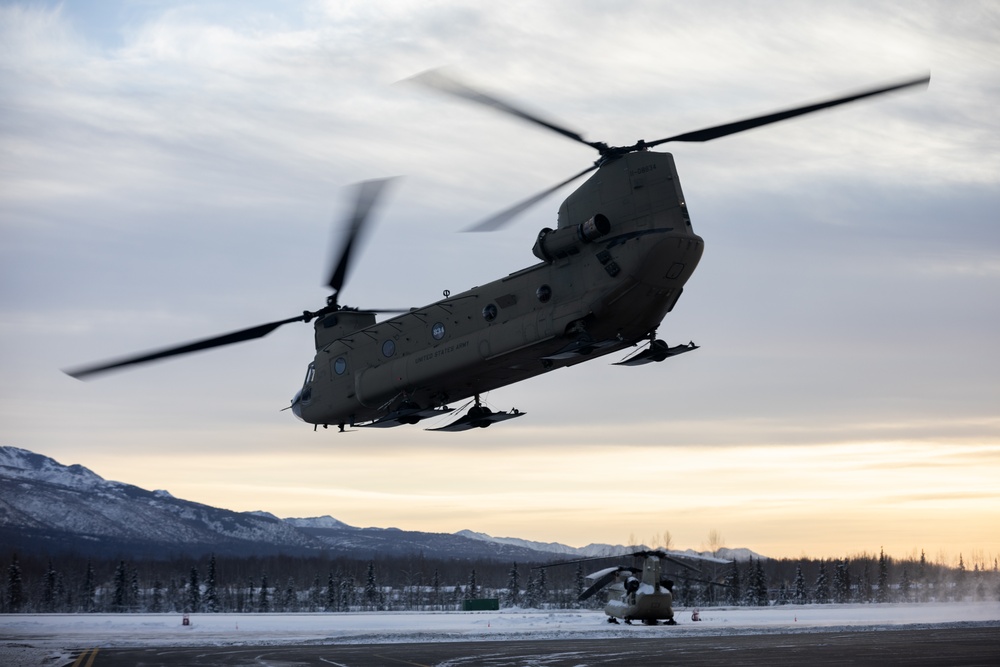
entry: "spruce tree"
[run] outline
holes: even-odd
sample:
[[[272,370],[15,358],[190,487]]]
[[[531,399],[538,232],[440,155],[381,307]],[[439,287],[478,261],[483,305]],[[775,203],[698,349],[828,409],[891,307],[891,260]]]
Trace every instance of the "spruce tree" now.
[[[95,597],[96,589],[95,574],[93,568],[92,562],[88,560],[84,581],[81,593],[81,601],[82,611],[90,613],[96,611],[96,604]]]
[[[340,607],[341,611],[350,611],[355,601],[354,579],[351,576],[347,575],[341,580],[341,596]]]
[[[755,605],[760,606],[769,606],[770,602],[768,592],[767,578],[764,572],[763,566],[760,558],[757,558],[754,570],[754,576],[756,591]]]
[[[829,584],[826,571],[826,564],[824,560],[820,560],[819,569],[816,581],[814,587],[814,601],[821,604],[825,604],[830,602],[830,595]]]
[[[736,599],[736,603],[745,606],[755,606],[756,594],[756,587],[757,587],[753,565],[753,558],[747,561],[746,567],[741,578],[740,583],[742,589],[739,595]],[[734,571],[736,564],[734,561]]]
[[[42,599],[42,611],[46,613],[53,613],[56,609],[56,591],[57,575],[53,567],[51,559],[49,559],[47,569],[44,578],[44,583]]]
[[[294,613],[299,611],[296,582],[293,577],[289,577],[281,600],[282,610],[287,613]]]
[[[806,587],[805,580],[801,567],[801,564],[797,564],[794,585],[793,602],[796,604],[804,604],[808,602],[808,595]]]
[[[922,602],[928,601],[929,597],[929,586],[926,563],[926,558],[924,550],[922,548],[919,562],[916,581],[915,584],[917,588],[917,601]]]
[[[958,566],[954,573],[955,586],[954,589],[954,596],[956,600],[961,601],[965,598],[967,582],[967,573],[962,553],[960,553]]]
[[[876,594],[876,603],[886,603],[890,601],[889,588],[888,565],[887,559],[884,553],[884,549],[880,548],[880,552],[878,570],[878,578]]]
[[[376,610],[379,600],[379,589],[376,580],[374,560],[370,560],[368,564],[364,594],[365,603],[368,610]]]
[[[196,613],[201,611],[201,594],[199,576],[198,571],[196,567],[192,567],[190,571],[186,604],[186,610],[192,613]]]
[[[265,572],[262,577],[258,599],[258,611],[262,613],[267,613],[271,611],[271,606],[270,602],[268,578]]]
[[[122,613],[126,611],[126,601],[127,571],[125,561],[120,561],[114,575],[114,586],[111,604],[114,612]]]
[[[528,608],[537,608],[540,604],[537,582],[535,573],[532,569],[529,573],[526,585],[526,592],[525,603]]]
[[[441,609],[442,602],[441,591],[441,584],[439,571],[436,567],[433,573],[433,575],[431,587],[432,597],[431,603],[433,608],[437,610]]]
[[[735,605],[741,604],[742,600],[742,591],[741,580],[738,563],[734,560],[731,564],[725,580],[726,591],[725,598],[728,604]]]
[[[325,610],[329,612],[339,611],[338,601],[339,603],[339,580],[334,577],[333,571],[329,571],[328,578],[325,605]]]
[[[850,564],[849,560],[845,558],[843,562],[844,569],[843,574],[843,579],[842,583],[843,587],[841,593],[844,603],[851,602],[853,593],[852,590],[852,581],[850,573]]]
[[[219,605],[216,576],[216,558],[214,552],[210,558],[206,581],[206,586],[204,594],[204,606],[206,612],[213,613],[220,612]]]
[[[476,572],[475,568],[472,568],[466,588],[464,600],[471,600],[479,598],[479,587],[477,581]]]
[[[549,601],[549,589],[547,580],[546,569],[538,569],[539,574],[536,579],[537,597],[539,606],[543,605]]]
[[[520,602],[520,589],[518,569],[517,563],[515,561],[508,572],[505,601],[507,606],[516,607]]]
[[[8,568],[6,605],[8,613],[16,613],[21,611],[25,602],[22,572],[16,553],[12,557],[12,561]]]
[[[140,588],[138,580],[138,571],[133,567],[129,572],[127,592],[127,604],[129,609],[133,611],[142,611],[141,607],[142,601],[140,598]]]

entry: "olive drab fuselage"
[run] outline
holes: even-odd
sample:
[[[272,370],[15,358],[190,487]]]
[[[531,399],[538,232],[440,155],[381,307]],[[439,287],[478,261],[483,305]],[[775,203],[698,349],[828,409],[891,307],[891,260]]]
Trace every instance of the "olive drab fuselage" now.
[[[315,320],[316,353],[301,391],[293,400],[293,412],[305,422],[321,425],[361,424],[379,419],[403,404],[433,409],[553,370],[628,348],[648,339],[674,305],[703,254],[703,240],[693,232],[672,155],[641,150],[607,162],[560,205],[557,229],[541,231],[533,249],[541,262],[497,280],[377,323],[373,314],[342,309]]]
[[[608,587],[608,600],[604,608],[605,614],[611,619],[621,618],[629,622],[636,620],[654,624],[662,619],[671,623],[674,615],[672,607],[672,582],[668,582],[663,575],[661,561],[657,556],[650,556],[644,559],[642,571],[638,578],[629,572],[621,572],[616,578],[615,583]]]

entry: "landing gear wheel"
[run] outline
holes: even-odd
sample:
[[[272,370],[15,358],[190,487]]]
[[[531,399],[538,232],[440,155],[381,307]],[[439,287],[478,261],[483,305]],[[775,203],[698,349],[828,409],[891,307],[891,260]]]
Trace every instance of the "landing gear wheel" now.
[[[468,415],[474,419],[478,419],[486,417],[492,414],[492,410],[487,407],[479,405],[476,405],[470,409]]]

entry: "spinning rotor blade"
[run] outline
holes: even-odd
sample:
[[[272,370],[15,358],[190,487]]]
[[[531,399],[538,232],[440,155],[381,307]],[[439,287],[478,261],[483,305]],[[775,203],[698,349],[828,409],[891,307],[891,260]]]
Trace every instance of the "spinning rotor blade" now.
[[[492,231],[499,228],[531,206],[537,203],[560,188],[601,165],[633,152],[640,151],[669,142],[703,142],[741,132],[847,103],[915,86],[926,86],[930,79],[929,75],[855,93],[824,101],[680,134],[650,142],[641,140],[629,146],[610,146],[602,142],[587,141],[579,134],[519,108],[496,97],[475,89],[446,75],[439,70],[430,70],[407,80],[459,98],[489,107],[538,125],[598,150],[601,156],[594,166],[563,182],[493,216],[464,231]]]
[[[813,112],[874,96],[914,86],[928,86],[931,77],[928,75],[923,77],[873,89],[821,102],[711,127],[650,142],[645,142],[645,146],[650,147],[673,141],[686,142],[703,142],[748,130]]]
[[[251,340],[262,338],[281,326],[288,323],[308,320],[314,314],[308,313],[295,317],[259,325],[230,333],[157,351],[97,365],[63,371],[68,375],[77,379],[82,379],[89,376],[124,367],[150,362],[156,360]]]
[[[338,260],[332,271],[328,284],[335,292],[328,298],[326,306],[315,312],[305,311],[299,316],[258,325],[218,336],[92,366],[63,371],[72,377],[79,379],[112,370],[162,359],[261,338],[283,325],[294,322],[308,322],[317,317],[341,310],[337,304],[336,297],[344,285],[349,269],[352,253],[384,188],[393,179],[382,179],[358,183],[357,196],[353,211],[343,227],[343,246]],[[412,309],[367,309],[363,310],[349,309],[353,312],[366,313],[407,313]]]
[[[597,168],[596,164],[573,176],[566,180],[539,193],[464,230],[470,232],[494,231],[505,225],[526,210],[538,203],[566,185],[574,181]]]
[[[346,279],[350,266],[351,255],[355,245],[364,232],[366,223],[370,216],[383,190],[393,179],[381,179],[361,182],[357,186],[357,197],[354,209],[351,215],[345,222],[343,229],[343,245],[339,259],[334,266],[327,284],[338,295]]]
[[[475,89],[445,74],[439,69],[433,69],[414,76],[406,80],[452,96],[486,106],[521,119],[541,126],[580,143],[596,148],[595,144],[587,141],[579,134],[523,110],[496,97]]]

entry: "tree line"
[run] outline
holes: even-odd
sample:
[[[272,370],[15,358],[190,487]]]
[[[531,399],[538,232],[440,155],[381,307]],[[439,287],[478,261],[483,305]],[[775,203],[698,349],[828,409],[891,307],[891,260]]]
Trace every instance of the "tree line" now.
[[[576,600],[588,584],[584,573],[626,560],[611,558],[587,568],[581,563],[539,569],[541,564],[435,559],[422,556],[357,558],[276,556],[244,558],[207,556],[166,560],[88,559],[70,555],[47,557],[9,555],[5,588],[0,603],[0,613],[261,613],[459,610],[466,600],[493,598],[505,607],[536,608],[602,607],[606,596],[596,595],[582,603]],[[957,568],[928,561],[922,552],[919,558],[894,559],[881,552],[877,555],[864,553],[837,559],[759,559],[701,568],[702,573],[674,573],[675,604],[684,608],[720,605],[759,606],[796,604],[920,602],[1000,600],[1000,574],[997,561],[974,560],[971,569],[960,555]]]

